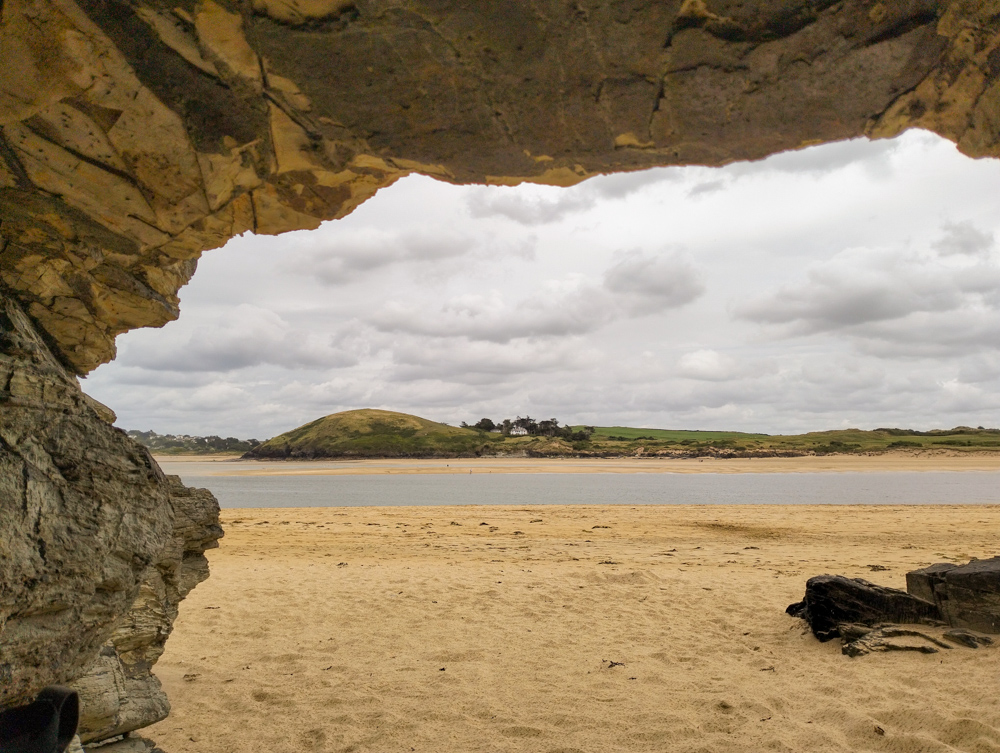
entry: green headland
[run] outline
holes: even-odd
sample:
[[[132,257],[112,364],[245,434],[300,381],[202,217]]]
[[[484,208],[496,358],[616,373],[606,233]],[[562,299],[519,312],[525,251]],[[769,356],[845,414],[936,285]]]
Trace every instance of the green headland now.
[[[961,427],[945,430],[919,431],[886,427],[869,431],[849,429],[786,435],[717,431],[674,430],[612,426],[562,426],[554,419],[538,421],[529,418],[494,422],[485,418],[473,425],[451,426],[408,414],[365,408],[333,414],[311,422],[256,445],[242,456],[249,459],[522,457],[789,457],[807,455],[852,454],[917,451],[1000,452],[1000,429]]]

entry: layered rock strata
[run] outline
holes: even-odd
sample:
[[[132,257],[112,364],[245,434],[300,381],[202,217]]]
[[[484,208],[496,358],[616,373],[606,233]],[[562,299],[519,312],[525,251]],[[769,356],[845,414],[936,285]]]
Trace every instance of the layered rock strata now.
[[[41,328],[59,359],[81,374],[114,357],[114,336],[134,327],[159,326],[178,316],[177,290],[191,277],[199,254],[242,232],[281,233],[341,217],[404,174],[419,172],[452,182],[572,184],[598,173],[692,163],[718,165],[812,144],[860,136],[887,137],[913,126],[934,130],[974,157],[1000,154],[1000,16],[989,0],[635,0],[520,3],[513,0],[177,0],[5,0],[0,12],[0,280]]]
[[[906,573],[907,591],[879,586],[864,580],[830,575],[814,576],[807,581],[804,599],[788,606],[787,613],[807,621],[814,635],[822,642],[839,637],[855,641],[871,632],[873,628],[900,629],[892,623],[926,624],[951,627],[942,637],[953,642],[972,647],[989,643],[976,637],[977,633],[1000,634],[1000,556],[959,565],[942,563]],[[884,632],[874,639],[887,637]]]
[[[164,717],[170,707],[150,669],[161,653],[183,597],[209,573],[204,551],[216,545],[221,535],[218,503],[207,490],[185,488],[177,477],[164,476],[146,450],[110,425],[114,414],[82,393],[76,379],[60,365],[17,303],[0,295],[0,708],[27,702],[46,684],[71,684],[81,693],[81,735],[84,742],[109,738],[150,724]]]
[[[174,527],[166,480],[146,451],[110,425],[111,412],[82,393],[76,379],[59,364],[18,304],[0,295],[0,708],[28,701],[46,684],[68,684],[80,677],[132,605],[148,568],[159,559]]]
[[[832,575],[813,576],[807,582],[804,600],[788,606],[786,613],[806,620],[814,635],[821,641],[827,641],[843,636],[842,625],[874,626],[886,623],[903,623],[940,622],[940,612],[933,602],[927,602],[905,591],[879,586],[864,580]]]
[[[907,573],[907,590],[912,594],[936,605],[944,621],[955,627],[994,634],[1000,634],[1000,556],[990,559],[976,560],[960,566],[949,563],[942,563]]]
[[[177,476],[167,476],[169,500],[174,516],[173,536],[143,580],[136,600],[86,673],[72,684],[81,698],[80,736],[84,743],[105,740],[148,726],[167,717],[171,705],[151,669],[163,652],[165,643],[172,630],[180,601],[198,584],[209,576],[208,562],[203,551],[218,546],[218,540],[223,534],[219,521],[219,504],[209,490],[186,488]]]

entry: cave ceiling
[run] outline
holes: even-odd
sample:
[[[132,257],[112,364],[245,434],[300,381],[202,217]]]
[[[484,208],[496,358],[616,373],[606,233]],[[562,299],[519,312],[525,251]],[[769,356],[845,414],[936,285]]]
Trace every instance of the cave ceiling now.
[[[161,326],[179,315],[177,291],[192,277],[199,255],[246,231],[267,235],[308,228],[346,215],[381,188],[414,171],[455,183],[571,185],[595,174],[685,164],[719,165],[860,135],[883,139],[917,126],[951,139],[970,157],[998,156],[1000,135],[1000,2],[912,0],[683,0],[354,0],[2,0],[0,41],[0,285],[28,314],[62,363],[81,376],[114,357],[116,335],[137,327]]]

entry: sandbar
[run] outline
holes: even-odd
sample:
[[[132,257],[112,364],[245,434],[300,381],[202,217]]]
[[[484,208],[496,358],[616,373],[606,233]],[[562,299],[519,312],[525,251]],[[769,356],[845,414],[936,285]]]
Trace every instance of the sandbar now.
[[[939,471],[1000,471],[1000,453],[965,453],[943,450],[922,452],[891,452],[867,455],[845,454],[780,458],[667,458],[645,457],[611,458],[498,458],[275,461],[242,461],[231,457],[203,456],[155,456],[169,474],[173,463],[204,463],[209,475],[256,476],[411,474],[527,473],[765,473]]]

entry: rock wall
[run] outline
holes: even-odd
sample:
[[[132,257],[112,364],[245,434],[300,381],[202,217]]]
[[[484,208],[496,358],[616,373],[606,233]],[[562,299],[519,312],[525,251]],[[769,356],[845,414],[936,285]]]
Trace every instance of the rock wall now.
[[[180,601],[198,584],[210,575],[204,550],[216,547],[223,534],[219,521],[219,504],[209,490],[186,488],[177,476],[167,476],[169,499],[174,515],[173,536],[141,583],[138,597],[86,673],[72,684],[81,698],[80,735],[84,743],[104,740],[148,726],[167,717],[171,705],[151,669],[163,652],[165,643],[172,630]]]
[[[70,684],[89,665],[134,601],[147,568],[159,558],[173,527],[167,482],[146,451],[109,424],[114,414],[82,393],[76,379],[57,362],[16,302],[0,296],[0,597],[0,707],[26,701],[46,684]]]
[[[149,669],[161,654],[182,598],[209,573],[204,553],[221,537],[218,503],[207,490],[188,489],[175,477],[164,476],[146,450],[109,424],[115,418],[108,409],[84,395],[77,382],[54,357],[17,302],[0,295],[0,708],[28,701],[46,684],[73,684],[82,697],[81,732],[85,741],[102,739],[151,724],[165,716],[170,706]]]
[[[191,277],[199,254],[245,231],[276,234],[344,216],[379,189],[413,170],[450,181],[508,184],[526,180],[568,186],[596,173],[691,163],[716,165],[863,134],[886,138],[914,125],[938,132],[975,157],[1000,155],[1000,18],[994,0],[533,0],[179,0],[4,0],[0,14],[0,280],[42,330],[58,358],[81,375],[114,356],[114,336],[134,327],[162,325],[178,315],[177,290]]]

